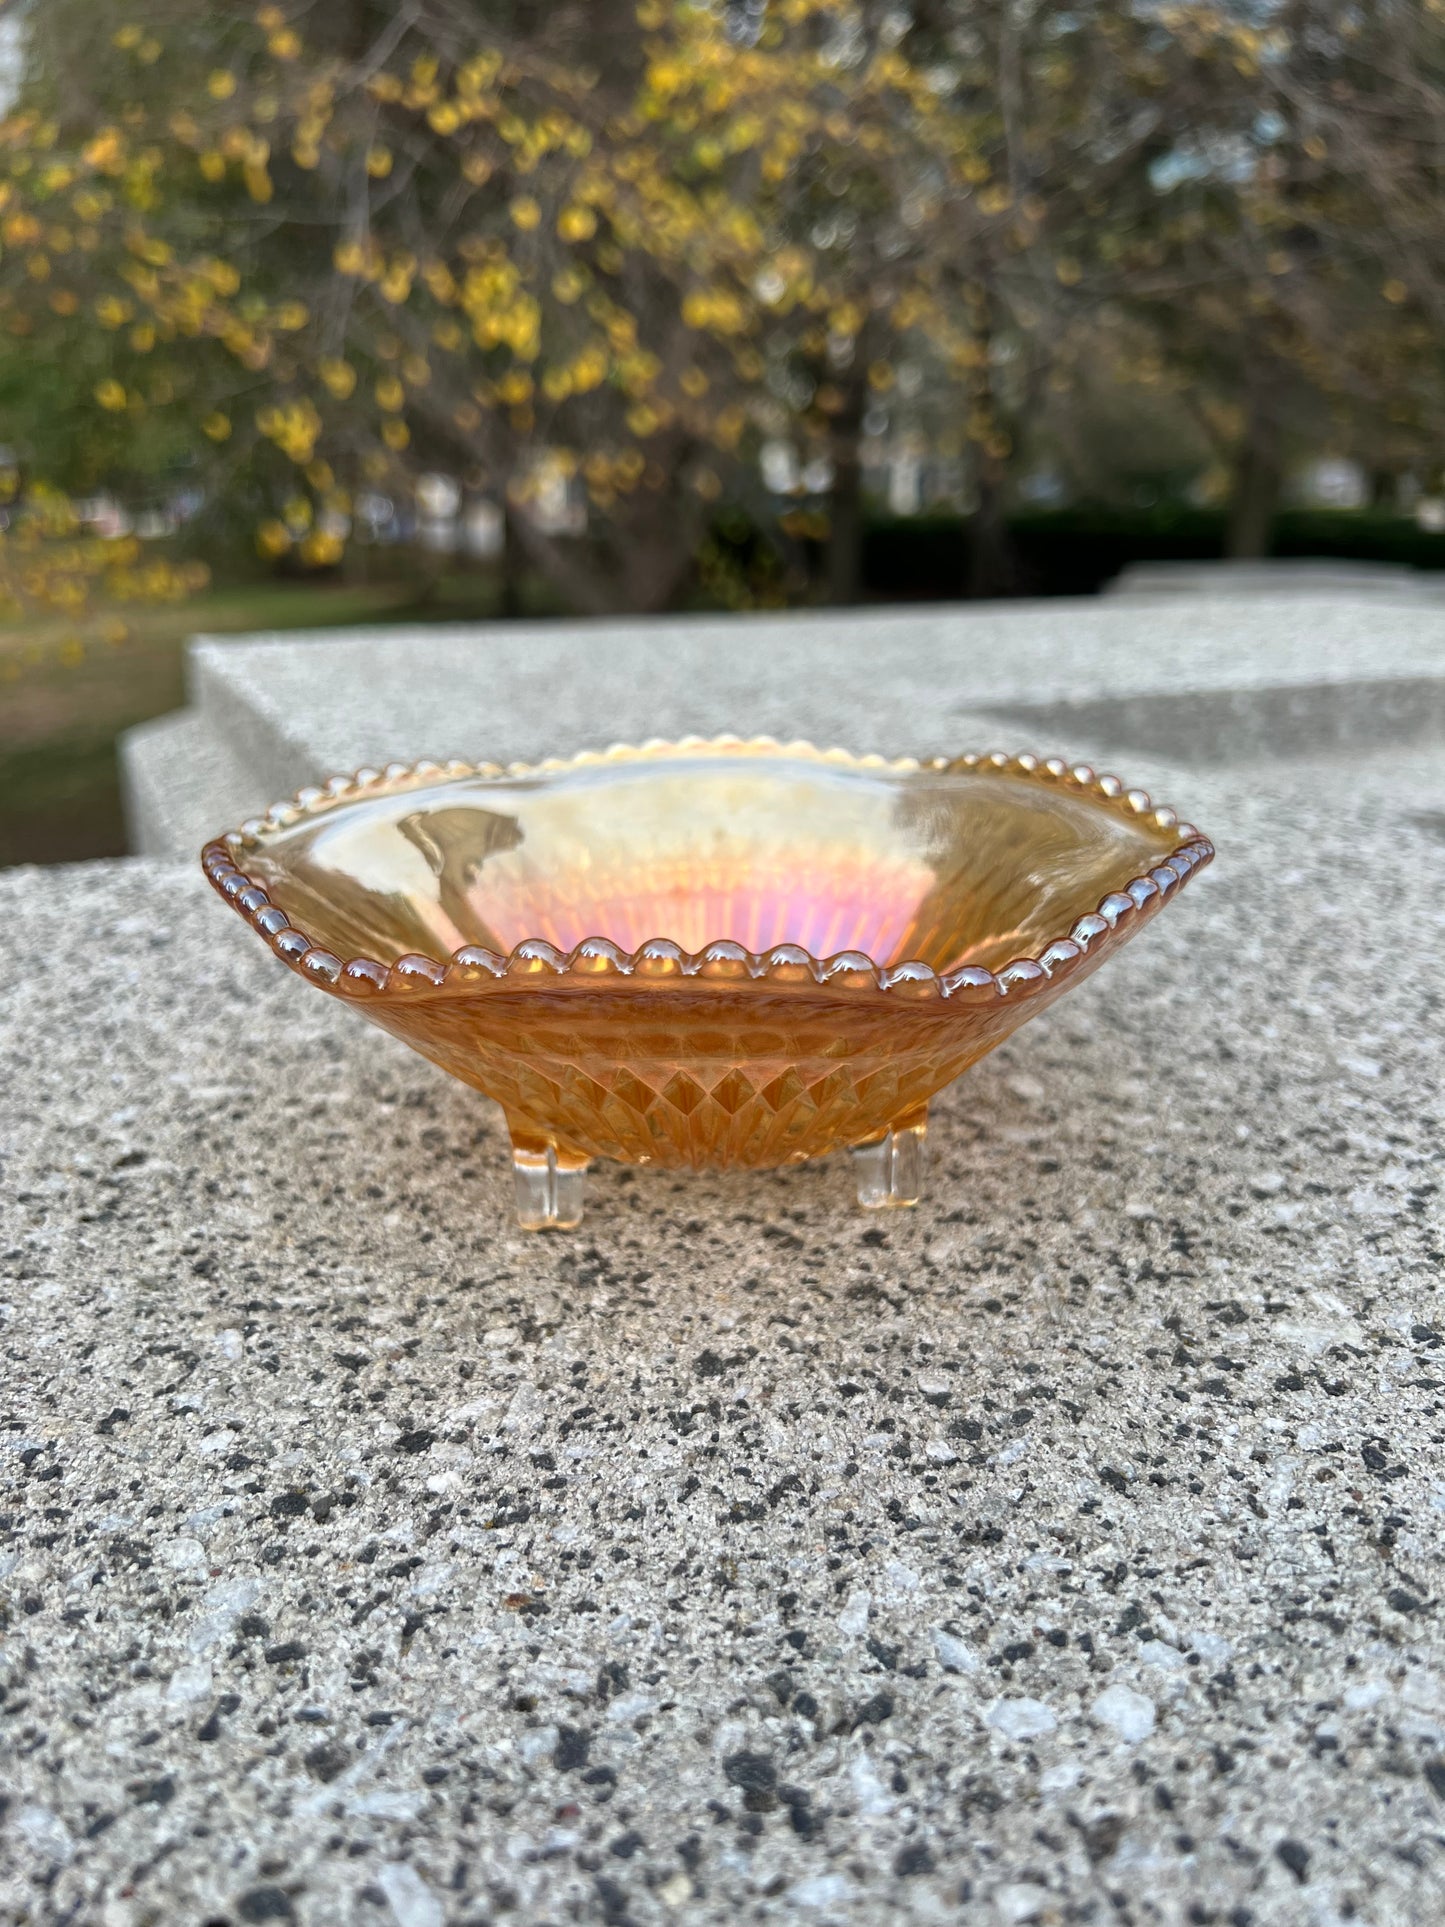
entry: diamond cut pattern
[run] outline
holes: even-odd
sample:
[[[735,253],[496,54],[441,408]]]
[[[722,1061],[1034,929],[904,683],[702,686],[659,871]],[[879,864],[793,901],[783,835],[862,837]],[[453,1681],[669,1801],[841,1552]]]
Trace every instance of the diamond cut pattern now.
[[[491,989],[463,997],[374,1005],[365,1013],[450,1072],[499,1101],[515,1131],[548,1139],[581,1154],[672,1167],[765,1167],[807,1158],[877,1135],[919,1107],[1055,994],[1053,988],[1016,1005],[909,1007],[885,995],[838,998],[813,985],[779,995],[760,1013],[756,987],[661,990],[621,1008],[618,991],[601,987],[584,995],[532,987],[522,997]]]

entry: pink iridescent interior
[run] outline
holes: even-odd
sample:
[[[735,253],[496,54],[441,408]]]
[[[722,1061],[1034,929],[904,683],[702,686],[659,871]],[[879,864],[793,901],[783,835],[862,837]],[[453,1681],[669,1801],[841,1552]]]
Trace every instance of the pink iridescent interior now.
[[[627,952],[661,936],[692,952],[725,937],[757,952],[790,942],[821,958],[854,949],[883,964],[918,958],[941,970],[972,962],[993,968],[1066,932],[1073,920],[1177,847],[1177,833],[1123,811],[1096,793],[993,771],[906,771],[748,746],[622,759],[516,776],[458,778],[348,802],[265,836],[241,861],[297,925],[338,954],[390,961],[413,951],[444,959],[466,944],[506,953],[528,938],[543,938],[565,953],[588,937],[606,937]]]

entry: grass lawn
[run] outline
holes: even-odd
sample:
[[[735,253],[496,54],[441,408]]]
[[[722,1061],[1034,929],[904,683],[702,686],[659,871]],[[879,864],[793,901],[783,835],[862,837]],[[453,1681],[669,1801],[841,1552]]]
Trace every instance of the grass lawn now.
[[[333,627],[384,621],[460,620],[495,615],[496,586],[484,574],[444,577],[435,594],[419,605],[412,587],[394,583],[371,586],[266,584],[214,591],[175,605],[129,606],[118,612],[130,626],[131,636],[119,645],[87,641],[79,660],[62,649],[68,625],[51,619],[0,629],[0,867],[28,862],[49,863],[123,854],[126,848],[116,753],[117,734],[134,724],[182,706],[184,641],[193,634]]]

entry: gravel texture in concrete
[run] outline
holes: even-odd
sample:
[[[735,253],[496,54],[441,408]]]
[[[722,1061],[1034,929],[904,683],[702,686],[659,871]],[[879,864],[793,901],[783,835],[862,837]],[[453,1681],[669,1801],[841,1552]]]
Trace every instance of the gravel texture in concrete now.
[[[401,1927],[764,1922],[1434,1927],[1445,1895],[1445,1324],[1441,1188],[1445,788],[1439,763],[1351,776],[1324,759],[1307,786],[1241,797],[1216,773],[1165,790],[1217,839],[1221,862],[1101,975],[1020,1033],[939,1103],[927,1203],[883,1220],[855,1214],[844,1161],[724,1180],[598,1171],[578,1235],[527,1239],[510,1229],[505,1135],[491,1107],[285,973],[187,871],[137,863],[0,877],[1,1576],[0,1919],[15,1923],[372,1923]]]

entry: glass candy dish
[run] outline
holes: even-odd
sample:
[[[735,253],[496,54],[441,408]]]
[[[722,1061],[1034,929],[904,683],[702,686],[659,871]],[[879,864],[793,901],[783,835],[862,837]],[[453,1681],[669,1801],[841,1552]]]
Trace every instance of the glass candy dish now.
[[[201,860],[212,884],[295,972],[502,1104],[512,1140],[519,1219],[527,1229],[577,1224],[588,1162],[598,1157],[668,1168],[772,1167],[852,1147],[864,1207],[915,1203],[929,1099],[1121,945],[1214,855],[1204,836],[1111,775],[1025,754],[893,761],[765,739],[718,738],[626,747],[528,766],[416,763],[331,780],[208,844]]]

